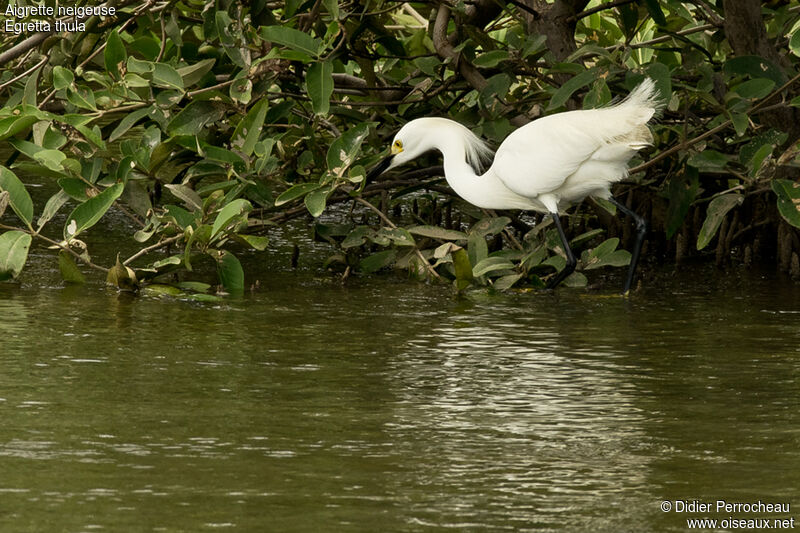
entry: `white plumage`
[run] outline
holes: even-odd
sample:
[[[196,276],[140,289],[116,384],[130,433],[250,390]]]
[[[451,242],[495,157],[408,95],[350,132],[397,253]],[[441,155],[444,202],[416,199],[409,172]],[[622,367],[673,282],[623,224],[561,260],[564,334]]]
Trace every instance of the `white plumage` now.
[[[499,147],[488,170],[480,176],[476,171],[484,160],[491,158],[491,151],[484,142],[461,124],[445,118],[419,118],[404,125],[394,138],[390,158],[371,172],[370,177],[407,162],[434,148],[443,154],[446,181],[458,195],[476,206],[489,209],[523,209],[551,213],[565,245],[568,267],[551,282],[553,287],[574,270],[574,261],[561,228],[558,212],[588,196],[608,199],[637,220],[640,238],[634,250],[625,291],[629,289],[644,232],[644,221],[611,198],[610,185],[627,177],[627,163],[637,151],[652,144],[653,138],[647,124],[659,109],[658,93],[652,80],[646,79],[621,102],[604,108],[558,113],[538,119],[512,132]]]

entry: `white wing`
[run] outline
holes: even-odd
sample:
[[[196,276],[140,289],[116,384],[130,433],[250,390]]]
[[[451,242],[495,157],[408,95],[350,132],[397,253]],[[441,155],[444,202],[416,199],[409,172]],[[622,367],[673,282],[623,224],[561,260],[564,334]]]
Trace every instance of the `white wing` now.
[[[491,169],[508,188],[518,194],[530,198],[556,190],[602,145],[603,141],[579,126],[586,118],[580,114],[587,112],[566,112],[541,118],[513,132],[502,144],[497,151]]]
[[[627,154],[624,164],[634,151],[651,143],[652,137],[645,124],[652,118],[658,107],[655,88],[651,80],[646,80],[619,104],[604,108],[560,113],[541,118],[515,131],[505,140],[497,151],[491,171],[513,192],[529,198],[534,198],[542,194],[553,193],[586,162],[602,149],[600,160],[608,156],[606,148],[611,144],[620,144],[630,150],[617,150],[621,155]]]

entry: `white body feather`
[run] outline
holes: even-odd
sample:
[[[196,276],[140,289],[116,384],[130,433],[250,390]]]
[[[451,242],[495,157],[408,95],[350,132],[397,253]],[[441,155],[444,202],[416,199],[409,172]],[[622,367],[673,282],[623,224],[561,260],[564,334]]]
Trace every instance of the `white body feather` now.
[[[440,118],[417,119],[406,124],[395,137],[405,148],[393,158],[392,167],[402,164],[430,149],[438,149],[443,155],[446,180],[457,194],[476,206],[491,209],[527,209],[545,212],[555,212],[588,196],[609,197],[611,185],[627,176],[627,164],[636,151],[652,144],[652,135],[647,125],[658,109],[658,95],[652,80],[646,79],[618,104],[599,109],[564,112],[540,118],[511,133],[500,146],[488,171],[479,176],[473,168],[491,154],[485,143],[463,126],[451,120]]]

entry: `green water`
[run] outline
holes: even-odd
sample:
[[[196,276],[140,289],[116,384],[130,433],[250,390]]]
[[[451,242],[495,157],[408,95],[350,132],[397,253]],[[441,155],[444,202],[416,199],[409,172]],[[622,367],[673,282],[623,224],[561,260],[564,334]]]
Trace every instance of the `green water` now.
[[[545,531],[687,531],[687,517],[800,518],[800,389],[800,288],[783,281],[737,271],[723,274],[706,266],[652,275],[644,290],[627,301],[614,296],[615,286],[599,292],[561,289],[554,293],[491,295],[479,292],[457,300],[447,288],[385,278],[351,279],[344,287],[310,265],[295,273],[265,268],[259,291],[218,304],[120,295],[95,283],[85,287],[62,287],[45,251],[38,250],[19,284],[0,284],[0,531]],[[662,513],[662,500],[789,502],[791,513]]]

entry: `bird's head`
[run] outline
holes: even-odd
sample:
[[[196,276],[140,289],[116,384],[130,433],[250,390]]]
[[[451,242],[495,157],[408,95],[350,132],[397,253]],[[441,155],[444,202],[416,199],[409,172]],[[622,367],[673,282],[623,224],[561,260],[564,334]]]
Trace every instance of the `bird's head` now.
[[[411,121],[404,125],[394,137],[390,147],[390,153],[373,168],[367,175],[367,182],[375,178],[390,169],[407,163],[426,152],[436,147],[435,141],[438,122],[445,119],[427,118],[419,118]]]

